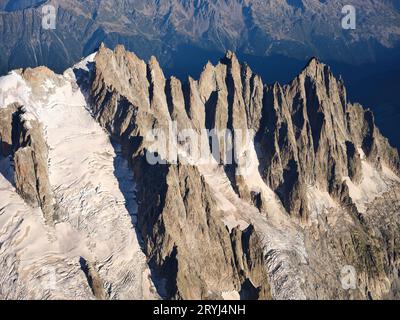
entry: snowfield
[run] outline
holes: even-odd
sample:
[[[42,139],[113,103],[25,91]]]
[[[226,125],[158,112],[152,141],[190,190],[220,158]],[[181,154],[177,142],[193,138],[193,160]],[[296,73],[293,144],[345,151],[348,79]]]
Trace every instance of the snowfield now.
[[[126,201],[126,196],[134,200],[135,185],[127,163],[122,157],[117,146],[113,146],[108,136],[91,116],[86,105],[85,97],[77,85],[73,69],[69,69],[64,74],[45,81],[28,83],[16,72],[0,79],[2,100],[8,103],[18,102],[26,108],[28,119],[37,119],[43,124],[45,137],[49,148],[49,170],[50,180],[57,202],[59,220],[54,229],[45,225],[41,211],[28,207],[15,191],[14,187],[4,176],[0,174],[0,278],[1,282],[0,299],[91,299],[93,295],[80,264],[81,257],[94,265],[104,283],[106,294],[112,299],[153,299],[157,297],[150,275],[145,256],[141,249],[135,230],[136,203],[132,200]],[[9,171],[12,164],[3,159],[1,173]],[[81,69],[93,56],[80,64]],[[47,94],[35,95],[35,91]]]

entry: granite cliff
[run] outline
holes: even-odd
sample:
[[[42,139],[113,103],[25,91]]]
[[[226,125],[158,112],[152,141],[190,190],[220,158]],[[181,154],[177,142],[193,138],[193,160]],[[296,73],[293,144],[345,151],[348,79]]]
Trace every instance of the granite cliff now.
[[[28,205],[39,209],[49,230],[68,229],[58,241],[62,243],[77,231],[83,244],[69,252],[70,268],[80,276],[73,279],[88,296],[100,298],[143,297],[174,299],[381,299],[398,297],[399,273],[399,239],[400,163],[398,154],[375,125],[373,112],[348,101],[344,82],[335,78],[328,66],[312,58],[300,75],[287,85],[266,85],[246,64],[241,64],[233,52],[228,52],[217,65],[207,64],[198,80],[190,78],[185,83],[173,77],[167,79],[155,57],[145,62],[121,46],[111,50],[102,45],[99,51],[59,76],[44,68],[15,72],[2,80],[3,105],[0,114],[3,168],[9,159],[15,164],[2,172],[5,178],[15,168],[15,188]],[[344,290],[341,272],[346,265],[356,269],[356,289]],[[117,199],[121,194],[105,198],[116,190],[122,193],[125,210],[109,211],[105,199]],[[141,262],[121,256],[113,257],[116,248],[133,251],[124,241],[128,236]],[[167,136],[168,149],[155,149],[155,138],[163,133]],[[0,252],[0,262],[7,258],[11,261],[12,242]],[[66,277],[57,286],[64,293],[72,280]],[[0,296],[12,296],[10,287],[3,285]],[[29,280],[16,269],[15,275],[23,285]],[[106,239],[112,239],[113,246],[101,249]],[[64,140],[52,137],[57,131],[69,138]],[[19,80],[14,90],[10,84],[11,76]],[[36,178],[36,188],[31,188],[30,175]],[[0,229],[11,231],[4,219]],[[172,139],[173,127],[178,132],[177,140]],[[119,273],[125,275],[122,283],[116,280]],[[30,118],[29,126],[17,119]],[[69,144],[80,136],[83,143]],[[34,164],[33,170],[25,168],[31,160]],[[11,218],[13,206],[5,205]],[[63,114],[71,108],[76,108],[73,114]],[[78,267],[77,261],[90,261]],[[107,218],[97,225],[102,214]],[[201,148],[203,158],[196,157]],[[101,234],[100,228],[105,228],[107,234]],[[239,137],[231,143],[230,136]],[[28,161],[24,149],[29,150]],[[129,216],[131,227],[126,224]]]

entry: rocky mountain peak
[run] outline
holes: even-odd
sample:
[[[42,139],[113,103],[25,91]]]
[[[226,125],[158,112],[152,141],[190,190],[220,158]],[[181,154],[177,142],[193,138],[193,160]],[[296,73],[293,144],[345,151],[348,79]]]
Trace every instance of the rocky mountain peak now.
[[[335,78],[326,65],[313,58],[301,74],[287,85],[267,85],[230,51],[216,66],[208,62],[198,80],[190,79],[184,83],[174,77],[167,78],[155,57],[146,63],[120,45],[114,51],[102,46],[99,51],[60,76],[42,69],[13,73],[0,81],[4,89],[1,98],[8,103],[0,109],[1,164],[14,161],[16,182],[17,191],[33,209],[39,210],[55,229],[66,231],[54,235],[55,243],[71,236],[80,246],[68,251],[68,270],[81,275],[74,278],[81,296],[93,295],[103,298],[157,296],[163,298],[190,299],[247,298],[255,299],[358,298],[381,298],[394,293],[400,249],[393,245],[398,234],[399,156],[382,135],[375,124],[373,113],[359,105],[348,103],[343,83]],[[360,285],[356,291],[342,291],[339,274],[342,267],[350,264],[358,268]],[[17,218],[12,205],[2,203],[7,196],[0,199],[7,220]],[[17,118],[24,109],[31,118],[28,125]],[[165,136],[166,148],[160,148],[156,136]],[[10,255],[1,251],[0,262],[5,263]],[[70,289],[70,278],[59,282]],[[0,188],[0,192],[16,193],[8,188]],[[203,151],[202,158],[195,156],[199,149]],[[14,276],[27,281],[21,273]],[[137,239],[143,240],[140,248]]]
[[[222,61],[233,63],[234,62],[238,62],[237,56],[236,55],[233,51],[229,50],[227,51],[226,52],[224,58],[223,57]]]
[[[309,69],[313,70],[314,69],[318,68],[319,65],[323,65],[323,63],[321,63],[317,57],[312,57],[308,62],[305,67],[304,69],[306,70]]]
[[[292,183],[304,185],[317,183],[324,191],[332,192],[338,187],[334,185],[347,176],[353,176],[349,172],[349,159],[360,156],[358,150],[366,145],[362,137],[356,138],[352,133],[355,127],[364,127],[366,124],[356,122],[352,117],[354,107],[347,102],[346,91],[341,80],[337,80],[328,67],[315,58],[311,59],[299,76],[286,86],[276,84],[270,87],[263,84],[260,78],[253,74],[248,66],[240,64],[235,54],[229,50],[218,66],[208,63],[203,70],[198,83],[193,80],[184,85],[174,77],[167,81],[156,59],[152,58],[148,65],[147,79],[143,81],[150,87],[140,94],[149,96],[155,108],[154,116],[158,122],[166,124],[171,120],[177,120],[181,127],[187,128],[187,123],[195,124],[198,130],[203,126],[221,130],[230,129],[234,130],[255,129],[258,143],[265,144],[264,151],[266,155],[267,171],[263,173],[265,181],[275,190],[282,188],[284,193],[296,192]],[[381,148],[382,156],[378,158],[392,169],[396,167],[388,157],[382,154],[395,154],[395,150],[385,144]],[[284,189],[286,171],[294,180],[290,182],[290,191]],[[305,203],[298,206],[296,210],[307,211]],[[139,73],[135,65],[130,65],[130,72]],[[368,157],[371,152],[367,150],[362,150]],[[140,109],[141,102],[134,105]],[[363,118],[368,119],[368,110]],[[135,99],[126,95],[131,102]],[[377,140],[382,141],[377,132]],[[221,154],[223,158],[225,151],[221,150]],[[360,168],[351,168],[358,172]],[[294,211],[287,206],[289,212]],[[370,120],[370,126],[375,127]],[[296,199],[302,199],[297,194]],[[121,47],[118,51],[124,52]]]

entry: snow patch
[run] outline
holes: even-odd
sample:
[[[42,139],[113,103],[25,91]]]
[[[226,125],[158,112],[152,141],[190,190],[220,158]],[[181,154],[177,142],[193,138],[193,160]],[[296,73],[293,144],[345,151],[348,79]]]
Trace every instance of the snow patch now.
[[[91,71],[89,69],[89,65],[95,61],[95,58],[97,54],[97,52],[95,52],[84,59],[78,63],[74,65],[72,69],[82,70],[87,72]]]
[[[0,299],[5,295],[11,298],[86,299],[93,297],[79,262],[81,256],[98,267],[100,276],[111,299],[153,299],[157,297],[145,256],[141,249],[135,230],[135,214],[137,207],[134,197],[135,185],[127,163],[115,150],[108,136],[91,116],[87,109],[85,97],[77,85],[74,70],[70,69],[55,79],[46,79],[39,85],[47,93],[45,97],[35,95],[27,82],[18,74],[14,72],[5,77],[0,78],[0,99],[8,104],[17,102],[24,106],[26,113],[23,117],[28,122],[36,119],[42,123],[46,141],[49,147],[49,177],[57,202],[57,210],[61,220],[54,228],[46,227],[41,210],[28,207],[5,178],[0,174],[0,243],[5,243],[0,248],[0,280],[12,272],[4,266],[12,266],[13,284],[1,286]],[[93,54],[76,66],[83,69],[95,58]],[[10,171],[10,164],[3,160],[1,173],[5,174]],[[56,280],[49,290],[40,285],[41,280],[47,283]]]
[[[0,77],[0,107],[6,107],[11,104],[16,102],[22,104],[20,105],[25,105],[30,99],[31,90],[26,84],[24,80],[21,75],[14,71],[3,77]]]
[[[389,190],[393,183],[398,183],[400,180],[395,173],[385,166],[382,167],[382,172],[380,172],[369,163],[367,161],[363,151],[360,147],[359,150],[362,160],[362,171],[363,179],[359,185],[354,184],[349,177],[343,177],[349,189],[349,193],[359,212],[366,213],[367,205],[372,202],[378,197]]]
[[[234,291],[226,292],[222,292],[222,296],[223,300],[236,301],[240,300],[240,295],[237,291],[233,290]]]
[[[325,213],[331,209],[339,207],[335,201],[334,201],[328,192],[319,190],[316,186],[311,186],[311,185],[307,187],[307,192],[310,215],[310,223],[318,223],[318,216]]]

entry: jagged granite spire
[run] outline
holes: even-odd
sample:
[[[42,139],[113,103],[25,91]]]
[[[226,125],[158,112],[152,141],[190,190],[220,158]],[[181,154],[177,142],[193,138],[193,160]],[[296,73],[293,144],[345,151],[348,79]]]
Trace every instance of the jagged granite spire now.
[[[99,52],[96,58],[95,80],[92,85],[95,101],[103,101],[94,105],[98,119],[111,133],[122,132],[120,139],[131,152],[132,165],[139,184],[140,211],[139,220],[148,255],[162,278],[176,271],[176,280],[168,294],[185,298],[206,297],[206,292],[187,291],[189,285],[192,289],[203,283],[212,292],[212,285],[221,274],[214,271],[212,276],[199,267],[210,253],[199,248],[190,233],[194,224],[203,232],[195,238],[206,242],[208,247],[219,246],[222,238],[226,239],[231,231],[224,231],[215,218],[222,215],[213,191],[213,184],[204,174],[204,168],[188,167],[180,164],[156,167],[147,166],[142,158],[148,146],[143,138],[137,138],[151,127],[165,128],[170,121],[177,121],[179,130],[190,128],[197,130],[252,130],[254,134],[254,145],[244,149],[244,153],[258,158],[250,177],[242,175],[240,166],[225,164],[227,151],[223,146],[223,136],[219,141],[224,175],[238,200],[251,206],[265,216],[271,216],[288,214],[305,226],[310,225],[321,200],[314,194],[323,193],[328,206],[362,206],[355,189],[364,188],[366,160],[377,173],[390,170],[398,174],[399,162],[397,151],[389,146],[376,127],[369,111],[348,103],[343,82],[335,78],[329,67],[313,58],[299,75],[287,87],[277,84],[265,86],[260,77],[254,74],[248,66],[240,63],[233,52],[228,51],[217,65],[207,64],[197,81],[191,79],[182,84],[177,78],[166,79],[155,58],[148,63],[146,74],[136,67],[144,68],[144,62],[129,63],[132,54],[119,49],[113,52],[109,50]],[[109,90],[119,87],[122,74],[129,74],[129,84],[111,95]],[[214,258],[220,261],[232,252],[222,249],[213,251]],[[256,287],[268,288],[253,279],[259,279],[260,273],[246,273]],[[264,229],[254,222],[254,229],[262,244]],[[250,217],[236,206],[234,215]],[[164,264],[172,258],[174,262],[174,271]],[[239,278],[235,285],[244,284],[245,278]],[[192,261],[189,268],[186,258],[189,254]],[[131,149],[131,141],[140,141]],[[191,190],[198,190],[201,196],[193,194]],[[196,277],[188,270],[198,270]],[[217,270],[225,270],[222,262]],[[136,114],[131,118],[126,118],[126,114]],[[298,292],[294,296],[300,297],[302,293]],[[201,217],[207,217],[208,224]],[[127,93],[121,98],[121,92]]]
[[[26,203],[31,197],[44,201],[34,204],[48,218],[48,202],[54,194],[54,217],[64,217],[62,224],[49,229],[58,245],[56,230],[69,230],[59,236],[79,245],[73,253],[79,257],[65,267],[65,259],[57,260],[68,271],[62,274],[76,274],[73,286],[67,276],[62,283],[77,289],[80,296],[92,295],[103,298],[134,297],[155,297],[185,299],[247,298],[254,299],[381,299],[395,295],[400,253],[396,244],[399,227],[399,156],[376,127],[372,112],[348,101],[343,81],[337,80],[327,66],[314,58],[289,85],[266,85],[246,64],[241,64],[233,52],[228,52],[217,65],[207,64],[198,80],[190,78],[184,82],[174,77],[167,79],[155,56],[146,63],[120,45],[113,51],[103,46],[96,53],[60,76],[42,68],[11,74],[6,83],[16,81],[26,90],[15,97],[37,120],[21,134],[12,134],[15,109],[0,109],[1,154],[15,159],[17,178],[24,178],[24,164],[33,163],[31,172],[50,172],[35,180],[38,188],[28,189],[32,180],[17,184],[27,194]],[[153,131],[168,133],[173,123],[178,133],[192,128],[195,133],[207,132],[211,135],[199,138],[210,162],[189,161],[184,141],[172,142],[180,157],[160,151],[161,162],[153,166],[146,156],[157,153],[148,134]],[[340,273],[344,265],[351,265],[357,270],[357,290],[342,290]],[[6,243],[6,254],[0,253],[0,265],[15,260],[12,244]],[[248,133],[232,145],[226,144],[226,137],[215,132]],[[30,149],[20,162],[14,135]],[[10,198],[11,188],[4,188],[0,203]],[[121,173],[118,168],[122,159],[130,164]],[[128,214],[126,209],[132,201],[136,202],[135,211]],[[12,222],[12,206],[2,204]],[[22,284],[34,280],[15,274]],[[4,228],[8,238],[14,239],[10,228]],[[16,93],[11,90],[5,93],[8,101]],[[229,161],[232,150],[237,157],[234,162]],[[214,145],[218,146],[218,154],[211,154]],[[140,249],[137,239],[144,240]],[[39,239],[48,245],[48,238]],[[64,258],[66,249],[58,255]]]

